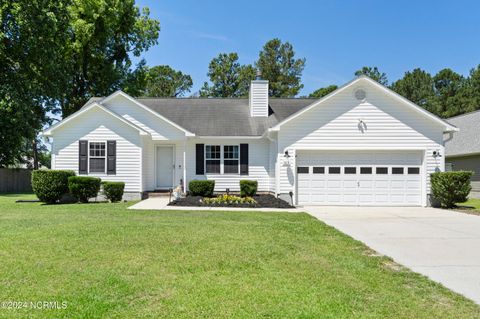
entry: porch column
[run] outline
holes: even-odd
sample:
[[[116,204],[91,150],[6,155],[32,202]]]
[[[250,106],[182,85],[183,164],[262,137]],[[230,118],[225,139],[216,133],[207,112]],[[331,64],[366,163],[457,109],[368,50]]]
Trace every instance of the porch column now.
[[[183,147],[183,189],[185,193],[186,191],[186,140],[184,140]]]

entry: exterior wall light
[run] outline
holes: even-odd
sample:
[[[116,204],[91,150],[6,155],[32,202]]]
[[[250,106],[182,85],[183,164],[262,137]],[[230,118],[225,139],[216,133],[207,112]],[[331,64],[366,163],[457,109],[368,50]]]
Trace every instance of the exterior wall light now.
[[[435,151],[433,151],[433,154],[432,152],[434,158],[441,157],[442,157],[442,156],[439,150]]]

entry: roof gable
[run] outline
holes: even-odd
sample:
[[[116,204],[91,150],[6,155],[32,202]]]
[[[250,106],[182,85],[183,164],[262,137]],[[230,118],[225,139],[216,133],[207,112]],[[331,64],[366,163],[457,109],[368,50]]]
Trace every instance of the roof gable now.
[[[361,86],[372,86],[382,91],[386,95],[393,98],[402,103],[406,107],[414,111],[433,122],[443,126],[445,132],[454,131],[459,131],[456,127],[438,117],[403,97],[395,92],[373,80],[366,76],[360,76],[347,83],[341,87],[322,98],[316,101],[307,107],[293,114],[284,120],[272,127],[269,131],[276,131],[280,130],[281,126],[291,121],[312,109],[324,105],[328,101],[342,92],[356,85]]]
[[[126,125],[131,127],[138,131],[140,135],[149,135],[149,133],[140,128],[134,124],[108,109],[96,102],[93,102],[59,122],[45,130],[42,133],[43,136],[51,136],[55,130],[67,124],[79,116],[88,112],[93,109],[97,109],[105,113]]]
[[[148,112],[154,116],[164,121],[179,130],[185,133],[186,136],[195,136],[195,134],[191,132],[157,112],[146,106],[138,100],[119,90],[98,102],[104,105],[108,104],[109,101],[119,97],[123,98],[131,102],[135,105]]]

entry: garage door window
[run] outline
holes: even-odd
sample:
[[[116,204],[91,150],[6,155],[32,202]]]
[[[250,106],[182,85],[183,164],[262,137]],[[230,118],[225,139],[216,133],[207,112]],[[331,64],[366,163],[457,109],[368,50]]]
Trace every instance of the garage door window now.
[[[329,167],[329,174],[340,174],[340,167]]]
[[[408,174],[411,175],[415,175],[420,173],[420,168],[418,167],[409,167],[408,170]]]
[[[297,173],[300,174],[308,174],[309,172],[309,167],[297,167]]]
[[[393,167],[392,170],[392,174],[397,175],[403,175],[404,173],[404,168],[402,167]]]
[[[377,167],[376,170],[376,174],[379,175],[384,175],[388,174],[388,167]]]
[[[325,167],[313,167],[313,174],[325,174]]]
[[[344,173],[347,174],[356,174],[357,168],[355,167],[345,167],[344,169]]]
[[[361,167],[360,170],[360,174],[372,174],[373,169],[371,168],[373,167]]]

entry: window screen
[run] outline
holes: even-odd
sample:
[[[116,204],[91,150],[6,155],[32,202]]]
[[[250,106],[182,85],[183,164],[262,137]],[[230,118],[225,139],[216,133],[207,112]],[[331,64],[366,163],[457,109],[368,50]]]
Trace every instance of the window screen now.
[[[220,145],[206,145],[205,149],[206,169],[206,173],[215,173],[219,174],[220,172],[220,162],[221,154]]]
[[[96,173],[104,173],[105,171],[106,151],[106,147],[105,142],[90,142],[89,145],[89,172]]]
[[[237,174],[239,173],[239,146],[237,145],[225,145],[224,148],[224,173]]]

